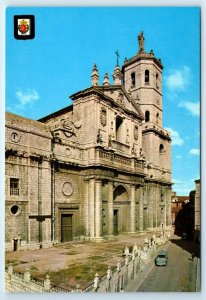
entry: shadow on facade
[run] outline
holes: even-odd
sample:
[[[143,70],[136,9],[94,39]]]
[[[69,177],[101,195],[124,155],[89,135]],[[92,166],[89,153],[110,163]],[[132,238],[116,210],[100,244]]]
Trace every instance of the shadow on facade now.
[[[183,233],[187,235],[187,239],[189,240],[193,240],[194,236],[194,207],[195,195],[195,191],[191,191],[189,195],[189,201],[190,202],[183,204],[182,208],[177,214],[174,224],[174,234],[181,237],[183,234]]]

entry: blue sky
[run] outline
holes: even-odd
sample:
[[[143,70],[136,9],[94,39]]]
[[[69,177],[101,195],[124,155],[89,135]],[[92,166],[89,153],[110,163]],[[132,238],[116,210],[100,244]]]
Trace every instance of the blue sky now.
[[[194,180],[200,178],[200,40],[200,8],[151,7],[111,8],[62,8],[7,8],[6,33],[6,110],[33,119],[38,119],[72,103],[68,96],[91,85],[91,71],[95,62],[98,66],[101,83],[105,72],[109,72],[111,82],[112,75],[116,62],[115,52],[118,48],[120,55],[119,61],[122,66],[125,57],[129,58],[137,53],[137,35],[140,31],[144,31],[145,43],[145,49],[148,53],[152,48],[156,57],[161,59],[164,66],[163,73],[163,126],[172,133],[172,176],[174,184],[173,189],[179,195],[188,195],[191,190],[195,188]],[[13,36],[13,15],[34,14],[36,22],[36,36],[34,40],[15,40]]]

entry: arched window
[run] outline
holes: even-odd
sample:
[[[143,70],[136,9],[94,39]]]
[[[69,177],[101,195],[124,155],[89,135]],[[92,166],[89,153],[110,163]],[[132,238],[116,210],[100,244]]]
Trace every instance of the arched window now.
[[[159,148],[159,152],[162,153],[164,152],[164,148],[163,144],[160,144]]]
[[[150,113],[151,112],[147,111],[145,113],[145,122],[149,122],[150,120]]]
[[[131,86],[134,87],[135,87],[136,82],[135,73],[136,72],[132,72],[131,75]]]
[[[145,83],[148,84],[149,84],[149,70],[145,70]]]

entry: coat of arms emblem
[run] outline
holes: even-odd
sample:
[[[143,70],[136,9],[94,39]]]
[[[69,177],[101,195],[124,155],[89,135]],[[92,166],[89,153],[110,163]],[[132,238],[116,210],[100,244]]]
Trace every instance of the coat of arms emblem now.
[[[23,19],[24,20],[21,20],[18,26],[18,30],[23,34],[26,34],[29,30],[29,22]]]

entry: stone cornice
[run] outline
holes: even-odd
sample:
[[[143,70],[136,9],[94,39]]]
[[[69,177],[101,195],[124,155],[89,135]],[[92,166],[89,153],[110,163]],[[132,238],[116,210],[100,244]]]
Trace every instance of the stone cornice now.
[[[151,132],[156,134],[163,138],[164,139],[169,141],[170,143],[171,141],[171,137],[168,135],[164,134],[164,132],[155,128],[149,127],[149,128],[142,130],[142,134],[145,135],[143,134],[149,133]]]
[[[49,161],[53,158],[52,157],[51,155],[47,155],[43,154],[44,155],[34,152],[30,152],[30,153],[26,151],[11,147],[6,147],[5,150],[5,155],[6,157],[13,156],[28,158],[34,159],[38,161]]]
[[[151,60],[155,62],[162,71],[163,67],[163,64],[162,66],[161,60],[160,60],[156,58],[155,58],[153,53],[149,53],[141,52],[131,58],[126,60],[125,61],[122,67],[122,72],[124,72],[125,67],[126,67],[134,63],[135,62],[143,60]]]

